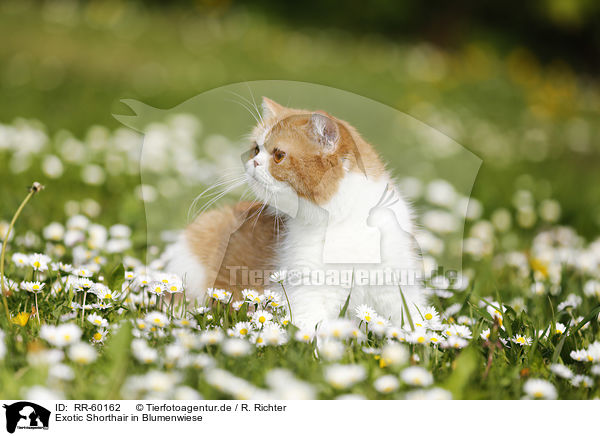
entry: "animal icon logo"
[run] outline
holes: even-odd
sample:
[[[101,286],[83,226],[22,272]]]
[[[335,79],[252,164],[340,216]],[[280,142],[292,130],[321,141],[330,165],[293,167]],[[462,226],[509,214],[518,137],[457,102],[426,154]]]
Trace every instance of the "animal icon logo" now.
[[[6,429],[8,433],[14,433],[17,428],[22,429],[48,429],[51,412],[45,408],[32,402],[22,401],[8,405],[4,404],[6,419]]]

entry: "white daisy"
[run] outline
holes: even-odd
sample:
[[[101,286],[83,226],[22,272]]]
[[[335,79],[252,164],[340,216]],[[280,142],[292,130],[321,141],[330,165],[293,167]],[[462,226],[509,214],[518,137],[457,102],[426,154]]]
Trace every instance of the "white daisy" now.
[[[250,353],[251,349],[250,345],[247,341],[237,338],[233,338],[225,341],[222,346],[222,349],[225,354],[229,356],[236,357],[244,356]]]
[[[545,380],[539,379],[529,379],[524,385],[523,389],[526,394],[528,398],[552,400],[557,398],[557,394],[556,389],[552,384]]]
[[[356,315],[359,320],[369,323],[369,322],[373,321],[374,318],[378,316],[374,309],[369,306],[363,304],[356,307],[355,312]]]
[[[511,341],[521,346],[528,346],[532,344],[532,338],[524,335],[516,334],[518,335],[514,335],[511,339]]]
[[[380,359],[383,361],[384,366],[399,366],[404,365],[408,362],[409,356],[409,352],[405,346],[397,343],[391,343],[387,344],[383,347]]]
[[[234,327],[233,328],[233,335],[240,338],[247,337],[252,330],[252,325],[248,322],[241,321],[237,323],[236,323]]]
[[[416,366],[412,366],[403,370],[401,374],[401,378],[406,384],[414,386],[430,386],[433,382],[433,376],[428,371],[421,367]]]
[[[319,352],[319,356],[328,361],[336,361],[341,359],[344,353],[345,347],[341,342],[334,340],[325,340],[321,343],[319,343],[319,347],[318,352]]]
[[[108,325],[108,321],[95,313],[91,314],[90,313],[87,317],[88,322],[98,327],[107,327]]]
[[[214,329],[207,330],[201,333],[200,338],[200,343],[207,345],[215,345],[221,343],[224,338],[224,335],[222,330],[216,328]]]
[[[307,330],[299,329],[295,334],[295,339],[300,342],[309,343],[314,339],[314,332]]]
[[[48,266],[51,260],[49,257],[43,254],[36,254],[29,255],[29,265],[33,267],[34,270],[39,271],[48,271]]]
[[[392,375],[385,375],[376,379],[373,384],[375,389],[381,393],[387,394],[395,391],[399,388],[399,383],[398,378]]]
[[[339,364],[335,364],[325,368],[325,380],[332,386],[337,389],[346,389],[366,378],[366,372],[364,367],[356,364],[345,365]]]
[[[14,264],[19,267],[24,267],[29,265],[29,258],[30,257],[25,254],[21,253],[14,253],[11,258]]]
[[[265,343],[268,345],[276,346],[285,344],[287,341],[287,333],[279,325],[272,323],[265,323],[261,335]]]
[[[264,324],[273,319],[273,315],[270,313],[266,311],[262,310],[257,310],[252,316],[252,321],[255,325],[260,326],[264,325]]]
[[[567,379],[571,379],[574,375],[571,369],[564,365],[560,364],[551,364],[550,369],[553,373],[562,378]]]
[[[575,375],[570,381],[572,385],[576,387],[591,388],[594,386],[594,381],[589,376],[583,375]]]
[[[25,282],[21,282],[20,286],[22,289],[35,294],[42,292],[42,291],[45,286],[45,284],[38,281],[33,282],[29,282],[23,281]]]
[[[158,311],[154,311],[149,313],[144,318],[146,322],[156,327],[163,327],[167,326],[169,322],[167,316],[163,313]]]
[[[87,364],[95,361],[97,357],[97,353],[93,346],[83,342],[72,344],[68,351],[68,355],[71,360],[76,363],[83,364]]]

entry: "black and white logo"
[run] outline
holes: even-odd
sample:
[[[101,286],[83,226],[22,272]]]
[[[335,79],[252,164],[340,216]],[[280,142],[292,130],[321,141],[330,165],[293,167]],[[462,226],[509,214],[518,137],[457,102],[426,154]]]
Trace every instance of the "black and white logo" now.
[[[6,417],[6,429],[10,434],[14,433],[16,429],[26,429],[30,430],[35,429],[48,429],[51,412],[45,408],[34,403],[25,401],[21,401],[8,405],[4,405]]]

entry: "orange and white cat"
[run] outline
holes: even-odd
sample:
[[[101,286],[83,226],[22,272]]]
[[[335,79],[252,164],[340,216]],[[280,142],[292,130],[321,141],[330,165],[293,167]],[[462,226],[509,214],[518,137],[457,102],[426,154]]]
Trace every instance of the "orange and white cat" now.
[[[362,275],[387,271],[419,271],[420,262],[413,236],[412,210],[403,198],[377,153],[350,124],[326,113],[288,108],[264,97],[262,118],[252,133],[252,148],[244,164],[246,179],[259,201],[238,204],[202,213],[185,230],[177,243],[169,251],[168,270],[184,277],[189,297],[203,297],[207,288],[214,287],[235,291],[245,288],[263,289],[270,286],[268,271],[294,271],[295,277],[286,284],[294,323],[305,328],[313,328],[322,321],[337,317],[351,290],[348,314],[361,304],[372,306],[378,313],[399,327],[406,320],[405,307],[416,317],[426,301],[424,290],[417,283],[402,287],[404,305],[398,284],[353,277],[352,284],[335,279],[349,270]]]

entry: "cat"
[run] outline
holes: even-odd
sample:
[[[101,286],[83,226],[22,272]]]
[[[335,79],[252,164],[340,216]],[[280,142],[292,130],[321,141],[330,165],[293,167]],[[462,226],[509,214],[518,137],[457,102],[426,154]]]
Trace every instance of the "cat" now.
[[[403,198],[377,152],[349,123],[324,112],[287,108],[264,96],[262,103],[262,116],[251,135],[252,148],[244,163],[245,176],[258,201],[233,205],[203,213],[185,229],[176,245],[170,248],[167,269],[184,277],[190,295],[200,297],[211,286],[237,291],[247,286],[259,290],[279,285],[269,282],[269,271],[294,272],[285,283],[294,325],[309,329],[338,316],[348,299],[347,315],[363,304],[373,307],[382,317],[399,326],[407,323],[407,308],[412,318],[419,317],[419,309],[426,304],[426,293],[416,281],[403,285],[362,280],[371,273],[386,271],[401,271],[419,275],[420,258],[413,234],[413,209]],[[238,276],[245,271],[259,278],[250,286]],[[339,277],[352,270],[352,283],[340,281]],[[324,275],[333,280],[323,282]]]

